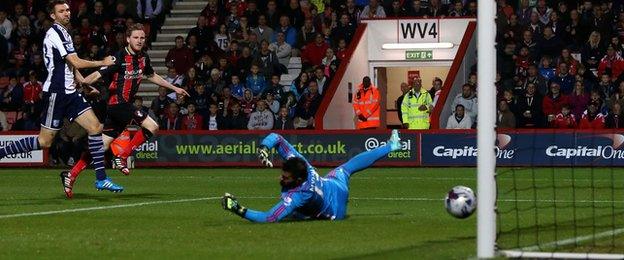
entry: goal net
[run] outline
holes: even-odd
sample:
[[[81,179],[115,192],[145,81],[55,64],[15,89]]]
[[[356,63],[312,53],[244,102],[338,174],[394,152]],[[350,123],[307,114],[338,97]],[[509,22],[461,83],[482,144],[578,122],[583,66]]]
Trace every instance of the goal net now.
[[[526,133],[520,138],[520,132],[515,132],[514,158],[497,165],[496,100],[495,78],[496,72],[495,24],[496,2],[491,1],[479,1],[477,39],[478,59],[478,122],[477,133],[478,145],[477,168],[478,173],[477,190],[478,203],[477,218],[477,257],[482,258],[491,258],[499,255],[517,258],[557,258],[624,259],[624,166],[624,132],[556,132]]]

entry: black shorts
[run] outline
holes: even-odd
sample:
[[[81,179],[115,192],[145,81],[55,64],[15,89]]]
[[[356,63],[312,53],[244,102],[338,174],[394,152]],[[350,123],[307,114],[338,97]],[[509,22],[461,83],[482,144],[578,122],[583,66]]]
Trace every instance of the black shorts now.
[[[120,104],[107,106],[106,119],[104,123],[104,129],[103,133],[110,137],[116,138],[126,129],[129,124],[133,123],[139,125],[144,121],[147,116],[141,111],[136,109],[132,104],[126,103]]]

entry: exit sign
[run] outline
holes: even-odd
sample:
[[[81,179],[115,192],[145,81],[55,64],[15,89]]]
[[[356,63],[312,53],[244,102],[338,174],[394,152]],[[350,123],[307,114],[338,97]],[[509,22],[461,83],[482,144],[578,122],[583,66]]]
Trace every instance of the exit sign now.
[[[406,60],[432,60],[433,58],[433,52],[432,50],[414,51],[407,50],[405,54],[406,56]]]

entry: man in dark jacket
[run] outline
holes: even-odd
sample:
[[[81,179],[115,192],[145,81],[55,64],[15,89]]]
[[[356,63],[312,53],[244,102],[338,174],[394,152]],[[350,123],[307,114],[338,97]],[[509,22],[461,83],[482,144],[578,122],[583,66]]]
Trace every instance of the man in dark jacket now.
[[[241,108],[240,104],[236,102],[236,103],[232,104],[232,109],[231,113],[229,113],[225,120],[226,124],[226,129],[237,130],[247,129],[247,126],[248,120],[245,114],[241,113]]]
[[[288,116],[288,108],[286,107],[281,107],[279,111],[278,117],[275,120],[275,122],[273,128],[275,130],[287,130],[294,129],[293,119]]]

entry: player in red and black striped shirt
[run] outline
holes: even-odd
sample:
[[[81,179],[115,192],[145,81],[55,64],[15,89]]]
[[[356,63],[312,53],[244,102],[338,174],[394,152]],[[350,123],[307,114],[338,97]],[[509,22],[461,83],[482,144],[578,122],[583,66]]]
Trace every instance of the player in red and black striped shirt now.
[[[109,89],[109,97],[103,134],[104,148],[108,149],[110,145],[125,129],[133,121],[142,127],[120,151],[114,151],[113,166],[127,175],[130,173],[125,164],[126,158],[138,147],[156,133],[159,128],[158,124],[151,118],[133,106],[134,98],[141,82],[144,77],[155,84],[169,89],[180,95],[190,96],[184,89],[174,86],[155,73],[151,65],[148,55],[142,50],[145,45],[145,33],[141,24],[135,24],[128,29],[126,34],[128,46],[115,55],[115,64],[101,69],[84,78],[82,83],[91,84],[102,78],[110,80]],[[73,197],[72,189],[73,184],[80,173],[90,163],[91,159],[88,154],[84,153],[81,158],[69,172],[65,171],[61,173],[61,178],[67,198]]]

